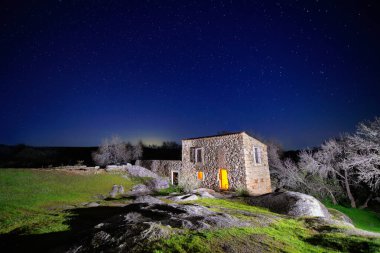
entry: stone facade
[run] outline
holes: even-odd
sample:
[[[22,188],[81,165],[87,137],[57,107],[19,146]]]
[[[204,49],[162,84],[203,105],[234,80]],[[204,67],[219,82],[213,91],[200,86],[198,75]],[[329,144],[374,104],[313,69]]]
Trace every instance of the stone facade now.
[[[221,188],[220,183],[220,178],[219,173],[221,168],[227,170],[228,184],[228,190],[246,189],[251,195],[258,195],[271,192],[271,184],[269,171],[267,149],[266,145],[255,139],[244,132],[237,133],[188,139],[182,141],[182,169],[179,176],[180,184],[186,182],[181,182],[181,178],[188,180],[188,177],[184,177],[180,174],[191,174],[197,177],[197,172],[203,172],[203,179],[198,182],[202,188],[203,187],[218,190]],[[201,162],[194,160],[194,149],[201,149],[197,155],[201,155]],[[254,157],[255,148],[258,149],[256,156],[260,156],[258,164]]]
[[[178,160],[137,160],[135,164],[142,167],[146,168],[156,173],[161,176],[166,177],[171,177],[171,172],[173,171],[177,171],[181,170],[182,165],[182,161]]]
[[[178,173],[178,182],[181,186],[202,187],[217,190],[221,190],[220,169],[226,171],[228,182],[228,190],[246,190],[252,195],[259,195],[271,192],[271,183],[268,162],[267,146],[261,142],[244,132],[235,133],[220,135],[196,138],[182,140],[182,161],[176,160],[137,160],[135,164],[144,167],[162,176],[171,178],[174,171]],[[200,171],[202,175],[202,179],[197,178]]]

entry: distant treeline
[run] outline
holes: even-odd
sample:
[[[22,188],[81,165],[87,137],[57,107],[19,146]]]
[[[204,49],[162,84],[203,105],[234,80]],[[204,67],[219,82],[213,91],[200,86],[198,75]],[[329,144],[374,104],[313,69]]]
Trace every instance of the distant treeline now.
[[[19,145],[0,145],[0,168],[44,168],[61,166],[82,164],[89,166],[95,166],[94,162],[92,158],[92,153],[98,149],[98,147],[35,147],[21,144]],[[181,146],[174,142],[165,142],[160,146],[143,146],[143,154],[142,159],[147,160],[151,160],[155,159],[160,160],[181,160]]]

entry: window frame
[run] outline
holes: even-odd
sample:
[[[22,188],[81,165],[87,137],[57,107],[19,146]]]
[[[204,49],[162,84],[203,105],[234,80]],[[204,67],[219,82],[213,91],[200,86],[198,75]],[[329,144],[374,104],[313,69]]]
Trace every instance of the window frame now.
[[[176,173],[177,173],[177,180],[179,185],[179,178],[180,172],[177,170],[172,170],[171,173],[171,184],[174,185],[174,181],[173,174]]]
[[[253,152],[254,164],[257,165],[261,165],[263,164],[262,157],[262,147],[258,146],[253,146]],[[256,152],[257,149],[257,154]]]
[[[197,146],[194,150],[195,154],[194,161],[195,164],[204,164],[204,149],[199,147],[197,149]],[[201,150],[201,162],[198,161],[198,150]]]
[[[197,171],[197,180],[200,181],[204,181],[205,175],[204,171],[199,171],[201,170]],[[202,173],[202,177],[200,180],[199,177],[199,173]]]

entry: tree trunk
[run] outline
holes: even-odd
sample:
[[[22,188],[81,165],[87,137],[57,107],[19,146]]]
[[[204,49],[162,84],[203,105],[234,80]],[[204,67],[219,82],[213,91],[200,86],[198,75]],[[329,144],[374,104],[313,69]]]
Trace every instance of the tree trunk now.
[[[368,207],[368,203],[372,198],[372,192],[367,198],[365,202],[359,207],[359,209],[363,209]]]
[[[328,191],[330,195],[332,201],[334,205],[337,205],[337,202],[335,196],[329,191]]]
[[[348,179],[348,174],[346,170],[344,170],[345,176],[344,180],[345,182],[345,186],[348,197],[351,203],[351,207],[356,208],[356,203],[354,198],[351,192]]]

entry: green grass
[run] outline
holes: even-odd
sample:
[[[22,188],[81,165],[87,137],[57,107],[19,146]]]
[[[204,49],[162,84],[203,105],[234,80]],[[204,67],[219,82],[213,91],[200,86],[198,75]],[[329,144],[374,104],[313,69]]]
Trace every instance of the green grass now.
[[[170,194],[171,193],[182,193],[183,191],[184,190],[180,187],[172,185],[170,185],[169,188],[165,189],[161,189],[154,194],[157,196],[166,196]]]
[[[330,203],[324,203],[328,208],[332,208],[337,210],[347,215],[353,222],[355,226],[361,229],[380,233],[380,214],[374,212],[366,209],[361,209],[345,207],[340,205],[334,205]]]
[[[217,253],[228,252],[281,252],[296,253],[309,252],[313,253],[332,252],[380,252],[380,240],[361,237],[349,236],[342,234],[336,233],[316,234],[306,228],[301,220],[287,219],[283,219],[267,227],[255,227],[231,228],[198,232],[191,232],[181,235],[176,235],[152,244],[146,252],[170,252],[174,253],[199,252],[206,253],[213,252]]]
[[[98,200],[93,196],[100,194],[107,194],[111,189],[113,184],[119,184],[123,185],[125,189],[130,189],[135,182],[123,178],[117,174],[92,174],[88,175],[76,174],[60,171],[50,171],[23,169],[0,169],[0,233],[6,233],[16,229],[23,233],[43,233],[67,230],[69,228],[63,223],[69,214],[61,211],[64,205],[74,205],[83,202],[94,201]]]
[[[260,220],[264,217],[277,217],[268,225],[253,225],[249,227],[233,228],[229,228],[197,232],[193,231],[189,231],[184,234],[175,235],[152,244],[147,248],[145,252],[154,252],[158,253],[169,252],[175,253],[196,252],[206,253],[213,252],[287,252],[292,253],[313,252],[317,253],[326,252],[380,252],[380,239],[376,239],[356,236],[350,236],[337,232],[333,232],[334,228],[321,234],[305,225],[305,220],[288,218],[270,212],[264,209],[248,205],[238,200],[206,199],[196,200],[190,203],[196,203],[207,206],[215,210],[222,210],[227,213],[231,214],[235,211],[243,211],[255,215],[259,215],[255,218]],[[255,219],[251,215],[249,219]],[[242,218],[240,215],[234,215]],[[256,223],[261,224],[258,220]]]

